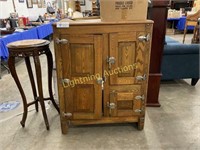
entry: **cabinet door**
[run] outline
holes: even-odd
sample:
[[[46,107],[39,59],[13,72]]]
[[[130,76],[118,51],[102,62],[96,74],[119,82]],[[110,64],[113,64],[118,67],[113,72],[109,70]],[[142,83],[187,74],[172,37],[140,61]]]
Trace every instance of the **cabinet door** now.
[[[110,104],[109,102],[110,108],[110,116],[116,116],[120,117],[125,116],[129,116],[140,115],[143,106],[144,100],[142,100],[141,91],[141,86],[131,86],[133,87],[129,87],[129,90],[123,89],[118,88],[118,90],[111,90],[109,94],[110,98]]]
[[[62,55],[63,67],[62,65],[63,71],[62,69],[63,75],[63,80],[62,80],[64,88],[65,104],[66,113],[72,114],[72,119],[96,119],[101,117],[102,111],[102,89],[101,85],[102,71],[102,42],[102,35],[64,35],[60,38],[68,40],[68,44],[61,44]]]
[[[138,83],[139,83],[143,80],[138,80],[137,76],[142,77],[144,77],[147,73],[147,68],[145,71],[145,60],[146,56],[145,55],[149,53],[146,51],[146,42],[138,41],[138,37],[146,34],[143,32],[130,32],[128,33],[114,33],[110,34],[110,38],[109,40],[110,42],[109,49],[108,66],[109,70],[105,72],[104,70],[104,72],[105,76],[109,76],[110,80],[110,85],[128,85]]]
[[[107,60],[108,64],[108,70],[104,72],[104,76],[109,76],[109,93],[107,93],[109,96],[108,107],[110,116],[130,116],[139,115],[144,112],[144,104],[146,96],[146,87],[148,74],[149,60],[149,41],[142,40],[147,37],[145,32],[131,32],[127,33],[114,33],[110,34],[109,39],[110,42],[109,47],[109,56]]]

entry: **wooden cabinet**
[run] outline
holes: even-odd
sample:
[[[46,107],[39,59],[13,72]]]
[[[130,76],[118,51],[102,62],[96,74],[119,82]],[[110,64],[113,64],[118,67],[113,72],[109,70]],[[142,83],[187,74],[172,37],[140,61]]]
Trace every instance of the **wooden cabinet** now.
[[[57,28],[55,23],[53,26],[55,54],[57,74],[59,100],[61,113],[60,113],[62,133],[66,133],[67,131],[69,122],[75,125],[84,124],[99,124],[106,123],[129,122],[137,122],[139,130],[144,128],[145,105],[147,93],[147,88],[149,69],[149,62],[151,46],[152,28],[153,22],[149,20],[140,22],[116,23],[108,22],[110,23],[100,22],[100,20],[78,21],[70,22],[69,28]]]

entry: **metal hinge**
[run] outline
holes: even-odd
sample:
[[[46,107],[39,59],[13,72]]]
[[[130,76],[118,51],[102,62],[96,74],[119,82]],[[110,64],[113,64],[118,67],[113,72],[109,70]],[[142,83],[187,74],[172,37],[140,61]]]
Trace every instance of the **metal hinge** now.
[[[68,112],[67,113],[63,112],[63,116],[68,118],[72,117],[72,113]]]
[[[150,34],[148,34],[144,36],[139,36],[138,39],[140,41],[145,41],[146,42],[150,40]]]
[[[70,79],[64,78],[66,79],[62,79],[61,81],[64,88],[69,87],[70,83]]]
[[[134,112],[139,113],[143,112],[143,110],[141,109],[135,109]]]
[[[62,39],[56,38],[55,41],[56,44],[68,44],[68,40],[66,39]]]
[[[146,79],[146,74],[142,75],[144,76],[136,76],[136,80],[141,81],[147,80]]]
[[[145,96],[143,95],[139,95],[135,97],[136,100],[140,100],[144,101],[145,100]]]

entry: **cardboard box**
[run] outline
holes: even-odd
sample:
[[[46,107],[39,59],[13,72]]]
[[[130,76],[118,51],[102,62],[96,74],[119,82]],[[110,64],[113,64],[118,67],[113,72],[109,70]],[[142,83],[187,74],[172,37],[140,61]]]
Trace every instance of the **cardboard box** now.
[[[148,0],[100,0],[100,12],[101,20],[107,22],[113,21],[117,22],[122,21],[136,21],[146,20],[147,18],[147,12],[148,4]]]

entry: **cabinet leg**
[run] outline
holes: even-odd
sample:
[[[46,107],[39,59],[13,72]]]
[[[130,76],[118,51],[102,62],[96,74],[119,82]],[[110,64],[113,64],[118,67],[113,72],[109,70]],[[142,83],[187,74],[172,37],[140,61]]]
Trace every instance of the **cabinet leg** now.
[[[68,121],[66,119],[65,121],[61,121],[61,126],[62,134],[67,134],[69,126],[68,125]]]
[[[138,130],[143,130],[144,126],[144,117],[140,117],[138,120]]]

